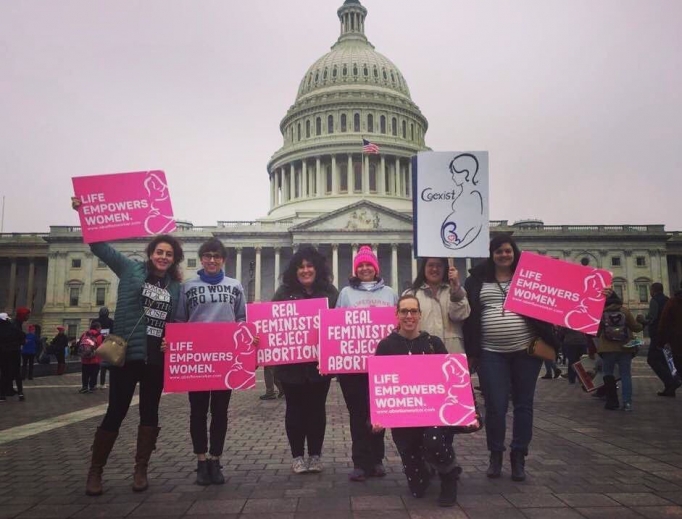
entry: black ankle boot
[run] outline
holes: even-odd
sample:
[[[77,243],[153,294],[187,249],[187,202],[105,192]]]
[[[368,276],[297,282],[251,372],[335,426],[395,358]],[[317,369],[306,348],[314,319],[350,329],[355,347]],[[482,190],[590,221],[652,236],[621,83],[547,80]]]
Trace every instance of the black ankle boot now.
[[[197,473],[196,484],[203,486],[207,486],[211,484],[211,480],[209,472],[208,460],[204,460],[202,461],[198,461],[197,466]]]
[[[488,478],[499,478],[501,475],[502,466],[503,458],[503,453],[500,451],[493,451],[490,453],[489,466],[486,473]]]
[[[461,468],[456,466],[453,470],[446,474],[439,474],[441,482],[441,488],[440,493],[437,499],[437,504],[442,507],[449,507],[454,506],[457,502],[457,481],[461,472]]]
[[[517,481],[523,481],[526,479],[525,468],[525,456],[522,451],[516,450],[512,450],[510,454],[511,470],[512,474],[511,475],[512,480]]]
[[[225,479],[223,474],[221,470],[220,460],[215,458],[208,460],[208,471],[210,478],[211,483],[214,484],[221,485],[225,483]]]

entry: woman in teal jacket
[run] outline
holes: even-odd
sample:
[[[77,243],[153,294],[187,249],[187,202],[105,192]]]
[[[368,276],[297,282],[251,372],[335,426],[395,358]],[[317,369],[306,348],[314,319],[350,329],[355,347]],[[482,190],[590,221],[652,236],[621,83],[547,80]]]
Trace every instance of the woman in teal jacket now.
[[[102,472],[118,435],[119,428],[128,411],[136,386],[140,383],[139,400],[140,423],[138,428],[137,447],[133,480],[133,491],[144,491],[148,488],[147,467],[159,433],[158,420],[158,408],[163,386],[163,356],[161,345],[166,323],[172,318],[179,299],[181,276],[179,265],[184,257],[181,245],[177,239],[168,235],[158,235],[146,247],[147,261],[141,262],[129,258],[105,243],[94,243],[90,245],[91,251],[111,269],[119,278],[116,309],[116,334],[127,340],[126,360],[122,367],[110,367],[109,403],[105,417],[96,432],[92,449],[92,457],[86,485],[86,495],[100,495],[102,491]],[[75,198],[71,202],[77,211],[81,202]]]

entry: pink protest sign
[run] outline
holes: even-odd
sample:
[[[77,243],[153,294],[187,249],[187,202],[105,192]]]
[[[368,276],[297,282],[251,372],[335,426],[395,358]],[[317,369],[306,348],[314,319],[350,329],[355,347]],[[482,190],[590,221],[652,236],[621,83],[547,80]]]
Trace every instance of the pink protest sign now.
[[[605,270],[588,267],[527,252],[522,252],[504,304],[506,310],[596,336],[603,311],[605,299],[601,292],[612,283],[612,274]]]
[[[374,356],[368,358],[370,393],[371,424],[389,428],[429,426],[469,426],[477,423],[476,413],[467,362],[465,354]]]
[[[90,243],[153,235],[172,232],[176,228],[164,171],[146,171],[144,172],[122,173],[72,178],[75,196],[81,200],[81,205],[78,211],[85,243]]]
[[[366,358],[374,354],[379,341],[389,335],[397,323],[395,307],[351,308],[339,308],[320,311],[320,334],[319,369],[321,373],[329,374],[346,373],[367,373]]]
[[[166,337],[167,346],[164,363],[164,391],[171,392],[204,391],[232,389],[250,389],[255,387],[256,349],[253,344],[254,332],[253,327],[247,323],[235,323],[170,323],[166,325]]]
[[[255,326],[255,332],[260,338],[257,355],[257,362],[259,366],[264,366],[312,362],[317,362],[318,358],[319,330],[319,312],[328,308],[328,300],[324,297],[314,299],[292,300],[277,302],[247,304],[247,321]]]

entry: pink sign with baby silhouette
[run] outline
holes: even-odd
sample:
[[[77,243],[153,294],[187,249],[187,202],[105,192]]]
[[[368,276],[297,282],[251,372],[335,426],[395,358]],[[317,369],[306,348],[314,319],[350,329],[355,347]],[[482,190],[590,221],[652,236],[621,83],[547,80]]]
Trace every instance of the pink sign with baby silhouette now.
[[[596,335],[604,308],[605,298],[602,291],[612,284],[612,275],[609,271],[576,264],[532,253],[522,252],[504,304],[504,309],[522,315],[530,317],[592,335]]]
[[[238,390],[255,388],[256,351],[253,326],[247,323],[223,323],[170,323],[166,325],[165,338],[167,345],[164,355],[164,392],[208,391],[233,389]]]
[[[371,424],[389,428],[431,426],[469,426],[477,424],[477,419],[466,355],[462,354],[434,355],[423,355],[375,356],[368,358],[370,393],[370,402]]]
[[[72,178],[75,196],[80,199],[81,204],[78,210],[84,242],[90,243],[169,233],[176,229],[165,173],[159,170],[138,172],[111,174]]]

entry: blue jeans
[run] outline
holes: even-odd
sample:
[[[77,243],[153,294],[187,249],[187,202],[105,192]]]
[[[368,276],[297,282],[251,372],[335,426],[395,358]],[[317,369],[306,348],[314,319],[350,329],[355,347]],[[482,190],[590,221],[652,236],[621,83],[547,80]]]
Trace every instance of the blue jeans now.
[[[501,452],[505,450],[506,418],[510,391],[512,396],[513,410],[513,436],[510,446],[512,450],[518,450],[527,455],[533,428],[533,402],[536,385],[542,364],[542,359],[531,356],[524,350],[508,353],[495,352],[483,350],[481,356],[478,372],[486,408],[485,424],[488,450]]]
[[[623,403],[632,403],[632,381],[631,372],[632,354],[628,352],[606,352],[601,354],[603,365],[603,372],[604,376],[613,376],[615,366],[618,365],[621,380],[622,392],[622,397]]]

